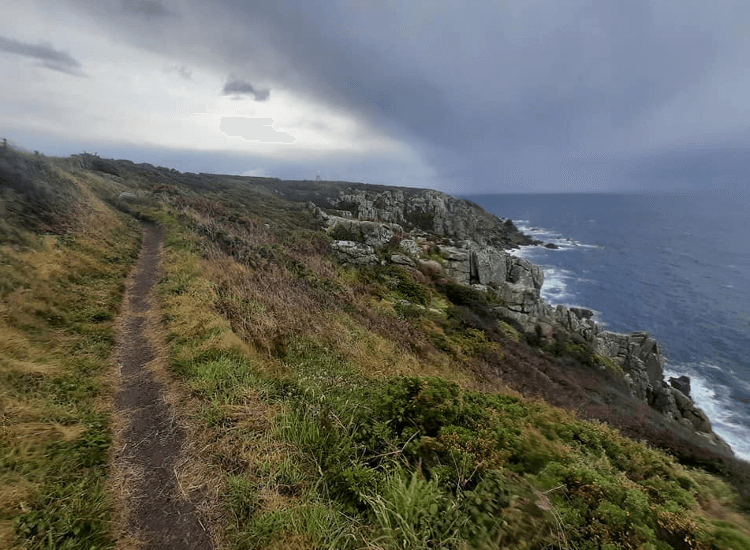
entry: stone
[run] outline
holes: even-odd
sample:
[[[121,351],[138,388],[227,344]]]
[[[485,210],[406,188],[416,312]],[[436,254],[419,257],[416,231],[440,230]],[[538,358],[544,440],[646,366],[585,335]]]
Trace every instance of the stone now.
[[[315,206],[315,204],[311,202],[307,203],[307,207],[311,212],[314,218],[321,222],[328,222],[329,216],[324,210],[319,207]]]
[[[631,356],[625,356],[623,364],[623,369],[626,373],[630,374],[633,381],[633,392],[634,396],[641,400],[648,401],[650,396],[653,392],[653,387],[650,383],[645,366],[641,360],[637,357]]]
[[[438,251],[445,261],[444,268],[447,275],[454,278],[457,283],[468,285],[471,283],[471,266],[469,260],[469,252],[452,246],[438,245]]]
[[[592,310],[584,308],[574,307],[570,307],[570,311],[575,314],[578,319],[587,320],[592,318],[594,314]]]
[[[683,416],[690,421],[692,425],[697,432],[701,432],[708,433],[712,432],[712,427],[710,421],[705,413],[699,407],[695,407]]]
[[[445,259],[449,261],[456,262],[468,262],[469,258],[469,253],[465,250],[460,249],[453,246],[442,245],[438,245],[438,251],[441,256]],[[468,271],[468,265],[467,268]]]
[[[649,396],[649,404],[655,409],[671,419],[677,421],[683,417],[677,405],[675,398],[670,388],[666,383],[662,382],[661,384],[654,386]]]
[[[398,224],[410,231],[415,230],[427,231],[438,236],[462,240],[471,240],[481,246],[492,245],[502,249],[531,244],[543,244],[518,231],[511,220],[503,220],[467,200],[456,198],[435,190],[396,188],[361,184],[347,186],[336,192],[310,192],[300,189],[288,188],[282,189],[283,194],[293,200],[315,200],[319,205],[348,211],[355,219]]]
[[[488,247],[476,251],[472,253],[471,260],[474,265],[474,272],[477,280],[480,284],[487,285],[497,285],[506,281],[508,268],[507,267],[508,254],[493,247]]]
[[[694,408],[693,402],[682,392],[672,386],[671,390],[678,408],[683,415],[688,411]]]
[[[343,234],[350,238],[345,240],[363,243],[369,246],[379,248],[389,244],[395,235],[403,231],[401,227],[396,224],[389,224],[349,219],[337,216],[329,216],[327,221],[328,227],[327,232],[337,234]]]
[[[338,260],[347,265],[356,265],[360,266],[367,265],[376,265],[380,263],[373,247],[352,241],[338,240],[331,243],[331,248]]]
[[[687,376],[683,375],[676,378],[672,377],[669,378],[669,382],[672,387],[681,392],[685,395],[689,397],[691,389],[691,379]]]
[[[409,255],[417,258],[420,254],[420,248],[416,241],[411,239],[403,239],[399,244],[399,248]]]
[[[533,264],[527,260],[511,256],[508,269],[507,280],[512,283],[517,284],[521,284],[525,286],[537,289],[541,289],[543,282],[543,273],[540,267]]]
[[[524,285],[505,282],[497,286],[496,295],[506,302],[508,309],[519,312],[530,314],[536,311],[539,301],[539,295]]]
[[[393,254],[390,258],[391,263],[413,267],[417,266],[413,259],[408,256],[400,254]]]

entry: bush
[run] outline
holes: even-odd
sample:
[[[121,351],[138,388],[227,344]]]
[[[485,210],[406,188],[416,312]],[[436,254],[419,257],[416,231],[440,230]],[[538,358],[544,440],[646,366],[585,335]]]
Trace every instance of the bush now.
[[[576,420],[541,403],[531,403],[515,397],[467,391],[441,378],[398,378],[379,383],[370,382],[351,392],[334,390],[311,401],[303,391],[292,392],[280,433],[315,464],[311,471],[320,472],[323,493],[357,517],[367,518],[378,527],[380,545],[396,548],[481,547],[497,545],[520,549],[525,544],[555,545],[563,540],[578,548],[665,548],[677,540],[690,541],[694,549],[706,532],[715,548],[733,548],[723,541],[742,540],[737,531],[707,528],[696,518],[695,483],[668,457],[623,437],[603,425]]]

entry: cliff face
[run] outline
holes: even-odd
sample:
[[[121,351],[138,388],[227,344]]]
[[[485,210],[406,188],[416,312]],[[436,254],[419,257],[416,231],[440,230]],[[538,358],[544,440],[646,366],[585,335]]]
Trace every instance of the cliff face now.
[[[712,429],[709,419],[692,401],[684,385],[669,385],[664,378],[665,359],[657,342],[644,332],[621,334],[605,331],[593,320],[591,311],[579,308],[553,307],[542,299],[540,293],[544,280],[542,269],[524,259],[513,256],[510,251],[520,245],[543,244],[520,233],[510,220],[503,220],[486,212],[475,204],[434,191],[350,185],[316,194],[286,187],[281,193],[297,199],[309,199],[308,206],[333,238],[332,249],[343,263],[362,265],[393,263],[440,272],[458,283],[491,293],[505,303],[497,309],[527,336],[544,345],[551,345],[560,340],[584,346],[601,359],[601,368],[617,371],[629,394],[662,414],[667,420],[692,433],[694,439],[724,454],[731,455],[731,449]]]

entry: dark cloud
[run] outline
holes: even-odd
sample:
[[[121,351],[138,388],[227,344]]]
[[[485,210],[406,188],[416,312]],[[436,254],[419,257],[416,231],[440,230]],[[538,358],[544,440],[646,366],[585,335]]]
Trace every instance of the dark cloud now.
[[[445,185],[470,181],[479,189],[523,185],[529,190],[574,185],[577,172],[570,164],[571,157],[621,158],[646,143],[654,150],[665,150],[684,137],[653,126],[668,111],[672,117],[695,121],[683,130],[697,141],[714,142],[730,130],[718,122],[719,100],[716,91],[733,90],[738,118],[750,127],[750,78],[750,43],[743,22],[750,19],[750,3],[731,0],[710,5],[698,0],[656,3],[650,0],[566,1],[548,0],[504,1],[464,4],[434,0],[362,0],[354,6],[347,0],[302,4],[291,0],[218,0],[209,3],[189,0],[180,3],[180,18],[155,32],[154,25],[123,26],[106,4],[122,0],[69,0],[98,14],[119,36],[144,47],[178,56],[186,51],[228,72],[247,74],[356,117],[367,126],[411,145],[436,169]],[[621,165],[597,167],[581,186],[613,186]],[[268,97],[243,80],[229,79],[223,93],[262,99]],[[686,116],[698,112],[711,122],[711,135],[699,118]]]
[[[257,101],[264,101],[268,99],[270,94],[270,90],[258,90],[249,82],[230,77],[225,84],[222,93],[225,95],[233,95],[237,96],[250,95]]]
[[[125,10],[142,14],[149,16],[165,16],[170,15],[170,11],[165,8],[164,5],[159,2],[152,0],[126,0],[123,5]]]
[[[652,191],[687,190],[740,191],[750,191],[750,145],[741,148],[728,144],[721,148],[693,148],[649,155],[641,158],[613,163],[619,176],[615,179],[623,189],[634,188]]]
[[[54,49],[52,45],[48,43],[31,44],[10,39],[0,36],[0,51],[19,55],[40,61],[42,66],[57,71],[76,76],[83,76],[81,63],[74,58],[68,53]]]

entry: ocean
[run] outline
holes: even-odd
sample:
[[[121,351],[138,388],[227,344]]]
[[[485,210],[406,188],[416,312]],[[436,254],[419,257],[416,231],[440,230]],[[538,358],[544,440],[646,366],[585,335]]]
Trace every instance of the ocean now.
[[[724,438],[740,458],[750,461],[750,230],[750,196],[703,192],[677,194],[515,194],[463,196],[502,218],[511,218],[521,230],[541,240],[559,245],[557,250],[536,246],[513,252],[544,268],[545,280],[541,293],[548,303],[587,307],[597,312],[595,319],[608,330],[618,332],[647,331],[658,340],[667,359],[666,376],[689,375],[692,383],[691,397],[710,417],[715,431]]]

